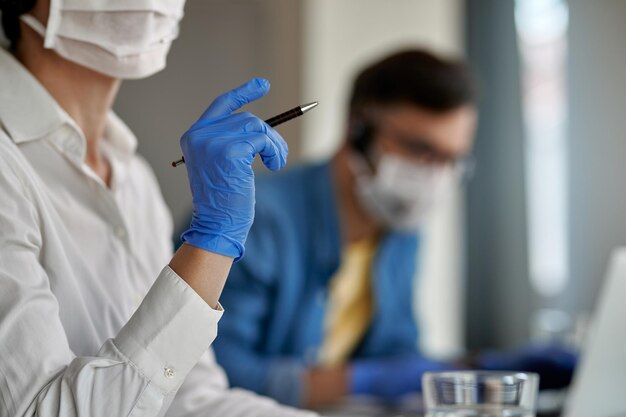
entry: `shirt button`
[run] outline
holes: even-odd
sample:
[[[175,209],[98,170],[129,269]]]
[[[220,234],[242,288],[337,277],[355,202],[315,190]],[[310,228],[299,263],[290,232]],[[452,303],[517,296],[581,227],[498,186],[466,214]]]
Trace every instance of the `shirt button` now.
[[[116,227],[114,230],[115,235],[119,238],[123,238],[126,236],[126,232],[125,228],[121,227]]]
[[[171,379],[175,377],[175,371],[173,368],[167,367],[164,370],[164,374],[166,378]]]

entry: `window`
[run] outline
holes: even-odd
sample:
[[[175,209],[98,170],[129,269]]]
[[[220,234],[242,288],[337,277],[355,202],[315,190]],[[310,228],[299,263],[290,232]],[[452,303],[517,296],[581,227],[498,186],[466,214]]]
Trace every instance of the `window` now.
[[[515,0],[515,19],[521,59],[522,96],[524,126],[525,130],[527,218],[530,279],[534,289],[544,297],[558,295],[565,287],[569,278],[567,189],[568,185],[567,170],[567,102],[566,77],[568,10],[565,0]]]

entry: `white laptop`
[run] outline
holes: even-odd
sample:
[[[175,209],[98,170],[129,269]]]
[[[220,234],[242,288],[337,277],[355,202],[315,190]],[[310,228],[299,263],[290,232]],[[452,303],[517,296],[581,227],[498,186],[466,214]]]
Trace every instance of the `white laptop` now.
[[[596,306],[593,324],[585,343],[584,354],[574,377],[574,381],[564,414],[565,417],[626,417],[626,248],[618,248],[613,254],[609,265],[608,274]]]

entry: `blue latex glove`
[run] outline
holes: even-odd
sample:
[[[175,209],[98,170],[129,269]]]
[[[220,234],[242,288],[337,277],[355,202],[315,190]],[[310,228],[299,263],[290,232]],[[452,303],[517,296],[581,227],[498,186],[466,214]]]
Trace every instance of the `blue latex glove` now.
[[[276,131],[260,119],[249,113],[232,113],[241,107],[264,96],[270,88],[268,80],[256,78],[218,97],[180,139],[180,143],[188,174],[193,203],[193,213],[190,228],[181,235],[181,240],[187,244],[237,259],[243,256],[246,237],[254,219],[255,189],[252,165],[257,152],[268,169],[277,170],[285,166],[288,153],[287,145]]]
[[[354,395],[371,395],[388,402],[393,402],[398,400],[403,396],[410,393],[420,392],[422,388],[422,373],[429,371],[442,371],[452,369],[448,364],[431,360],[416,355],[404,356],[405,357],[374,359],[364,359],[353,362],[350,373],[350,392]]]
[[[481,354],[477,361],[479,369],[498,371],[522,371],[538,373],[540,377],[540,389],[560,389],[569,385],[573,376],[578,356],[572,349],[558,344],[540,344],[525,346],[516,350],[505,352],[492,351]]]

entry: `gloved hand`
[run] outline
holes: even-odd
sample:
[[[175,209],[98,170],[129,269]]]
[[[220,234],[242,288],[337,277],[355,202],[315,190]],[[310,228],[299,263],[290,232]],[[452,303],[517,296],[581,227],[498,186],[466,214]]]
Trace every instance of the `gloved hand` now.
[[[281,169],[286,163],[288,152],[287,145],[276,131],[256,116],[245,112],[233,114],[240,107],[265,95],[270,88],[268,80],[256,78],[218,97],[180,139],[180,143],[186,166],[193,199],[193,213],[190,228],[181,235],[181,240],[187,244],[237,259],[244,255],[244,244],[254,217],[255,194],[254,175],[252,166],[256,153],[260,155],[265,166],[271,170]]]
[[[556,344],[539,344],[525,346],[516,350],[505,352],[494,351],[482,353],[478,358],[477,363],[478,367],[483,370],[502,371],[522,371],[538,373],[540,377],[540,389],[559,389],[568,386],[571,382],[577,361],[577,355],[571,348]]]
[[[396,358],[370,359],[364,359],[353,362],[350,371],[350,392],[354,395],[371,395],[388,402],[395,402],[404,395],[422,391],[422,373],[429,371],[443,371],[451,369],[451,365],[441,362],[433,361],[417,355],[410,355]]]

